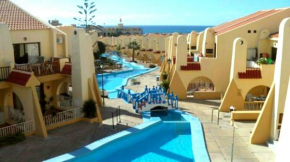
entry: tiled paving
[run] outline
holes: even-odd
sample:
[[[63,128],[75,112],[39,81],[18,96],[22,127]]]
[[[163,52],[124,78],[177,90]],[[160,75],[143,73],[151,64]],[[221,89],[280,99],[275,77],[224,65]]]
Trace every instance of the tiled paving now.
[[[24,141],[18,144],[0,148],[0,162],[12,161],[23,162],[40,161],[60,155],[65,153],[70,152],[97,140],[142,123],[142,120],[139,114],[134,113],[130,105],[119,99],[110,100],[106,99],[106,107],[101,108],[102,117],[104,121],[101,125],[96,123],[92,124],[84,122],[80,122],[52,130],[48,132],[49,137],[45,139],[35,136],[30,136]],[[180,109],[186,111],[199,118],[203,125],[207,147],[212,162],[225,162],[230,161],[233,130],[229,123],[229,117],[225,114],[220,114],[220,123],[218,127],[216,123],[217,118],[216,109],[214,112],[214,122],[211,124],[211,116],[212,108],[217,108],[221,101],[187,99],[179,102]],[[266,146],[254,145],[249,145],[249,136],[254,126],[254,122],[236,122],[237,129],[235,135],[234,160],[236,162],[254,162],[258,161],[263,162],[270,162],[274,161],[275,156],[271,150]],[[156,76],[160,72],[156,71],[138,77],[142,84],[133,86],[129,84],[126,88],[129,88],[137,92],[143,91],[145,85],[151,86],[156,85]],[[120,122],[113,131],[112,127],[111,113],[116,111],[119,105],[121,108],[121,124]]]

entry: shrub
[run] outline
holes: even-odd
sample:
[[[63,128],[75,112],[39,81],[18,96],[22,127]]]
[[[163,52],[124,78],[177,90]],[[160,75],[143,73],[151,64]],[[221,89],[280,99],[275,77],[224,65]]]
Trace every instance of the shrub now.
[[[167,79],[168,75],[165,71],[163,74],[162,72],[162,79],[165,80]]]
[[[86,101],[85,102],[83,106],[83,111],[86,118],[92,118],[96,117],[96,102],[94,100],[90,99]]]
[[[166,93],[168,91],[169,87],[169,81],[165,80],[163,80],[161,84],[161,87],[165,89]]]
[[[259,59],[258,59],[257,63],[260,64],[268,64],[268,62],[267,58],[261,58]]]
[[[149,68],[155,68],[156,66],[157,65],[151,64],[150,63]]]

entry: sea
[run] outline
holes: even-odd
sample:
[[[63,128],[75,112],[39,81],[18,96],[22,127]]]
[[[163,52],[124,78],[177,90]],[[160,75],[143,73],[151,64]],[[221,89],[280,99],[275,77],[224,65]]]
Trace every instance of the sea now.
[[[173,25],[174,26],[168,25],[126,25],[123,27],[139,27],[143,29],[143,34],[156,33],[172,33],[176,32],[180,34],[186,34],[191,32],[192,31],[200,32],[205,30],[207,28],[213,26],[191,26]]]

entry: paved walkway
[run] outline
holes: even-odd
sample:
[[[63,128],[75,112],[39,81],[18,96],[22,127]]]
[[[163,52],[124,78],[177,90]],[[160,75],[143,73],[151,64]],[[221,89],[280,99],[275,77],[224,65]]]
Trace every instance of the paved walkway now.
[[[0,162],[13,161],[28,162],[40,161],[73,151],[77,149],[102,138],[142,123],[141,116],[133,111],[131,105],[126,103],[119,99],[109,100],[105,99],[106,107],[101,108],[102,117],[104,121],[102,125],[96,123],[92,124],[84,122],[80,122],[52,130],[48,132],[49,137],[45,139],[37,136],[30,136],[24,141],[18,144],[0,148]],[[229,114],[221,114],[220,119],[220,126],[216,125],[217,116],[215,111],[214,116],[214,123],[211,123],[211,110],[218,107],[221,101],[187,99],[179,102],[180,109],[186,111],[199,118],[203,125],[204,129],[207,146],[212,162],[221,162],[230,161],[231,153],[232,136],[233,130],[229,123]],[[237,127],[235,136],[234,161],[245,162],[254,162],[258,161],[265,162],[269,162],[274,161],[275,156],[269,148],[265,146],[255,145],[249,145],[249,137],[254,125],[254,122],[236,122]],[[126,87],[131,89],[136,92],[142,92],[145,85],[151,86],[156,85],[156,76],[160,73],[156,70],[148,74],[137,77],[141,81],[141,85],[134,86],[130,85]],[[121,124],[120,122],[113,131],[112,124],[111,113],[116,111],[119,105],[121,108]]]

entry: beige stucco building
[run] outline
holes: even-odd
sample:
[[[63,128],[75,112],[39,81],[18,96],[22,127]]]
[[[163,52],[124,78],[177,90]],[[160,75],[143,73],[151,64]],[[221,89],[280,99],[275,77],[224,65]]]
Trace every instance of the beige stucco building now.
[[[230,82],[231,64],[232,66],[233,43],[235,39],[240,37],[248,43],[244,53],[245,64],[240,68],[257,68],[257,66],[254,62],[266,53],[275,61],[276,54],[275,47],[271,48],[269,45],[270,41],[269,36],[274,33],[278,33],[279,24],[283,19],[290,16],[290,8],[280,8],[282,9],[263,10],[227,23],[211,28],[199,33],[193,32],[188,35],[190,36],[183,36],[176,33],[166,39],[165,46],[166,56],[166,60],[171,59],[170,67],[169,69],[168,63],[165,61],[161,68],[162,72],[166,72],[170,69],[169,76],[170,76],[170,91],[174,92],[182,99],[192,96],[198,99],[219,99],[226,91]],[[274,66],[268,66],[263,68],[266,70],[274,71]]]
[[[36,134],[45,137],[47,136],[47,130],[84,119],[82,114],[82,106],[85,101],[89,99],[94,99],[97,103],[97,117],[91,121],[102,121],[98,108],[102,105],[97,84],[93,59],[93,44],[96,38],[92,38],[92,35],[87,35],[83,29],[77,29],[73,27],[64,27],[56,28],[36,18],[13,3],[8,0],[1,0],[0,3],[0,85],[0,123],[1,127],[0,132],[1,137],[20,130],[26,134]]]

